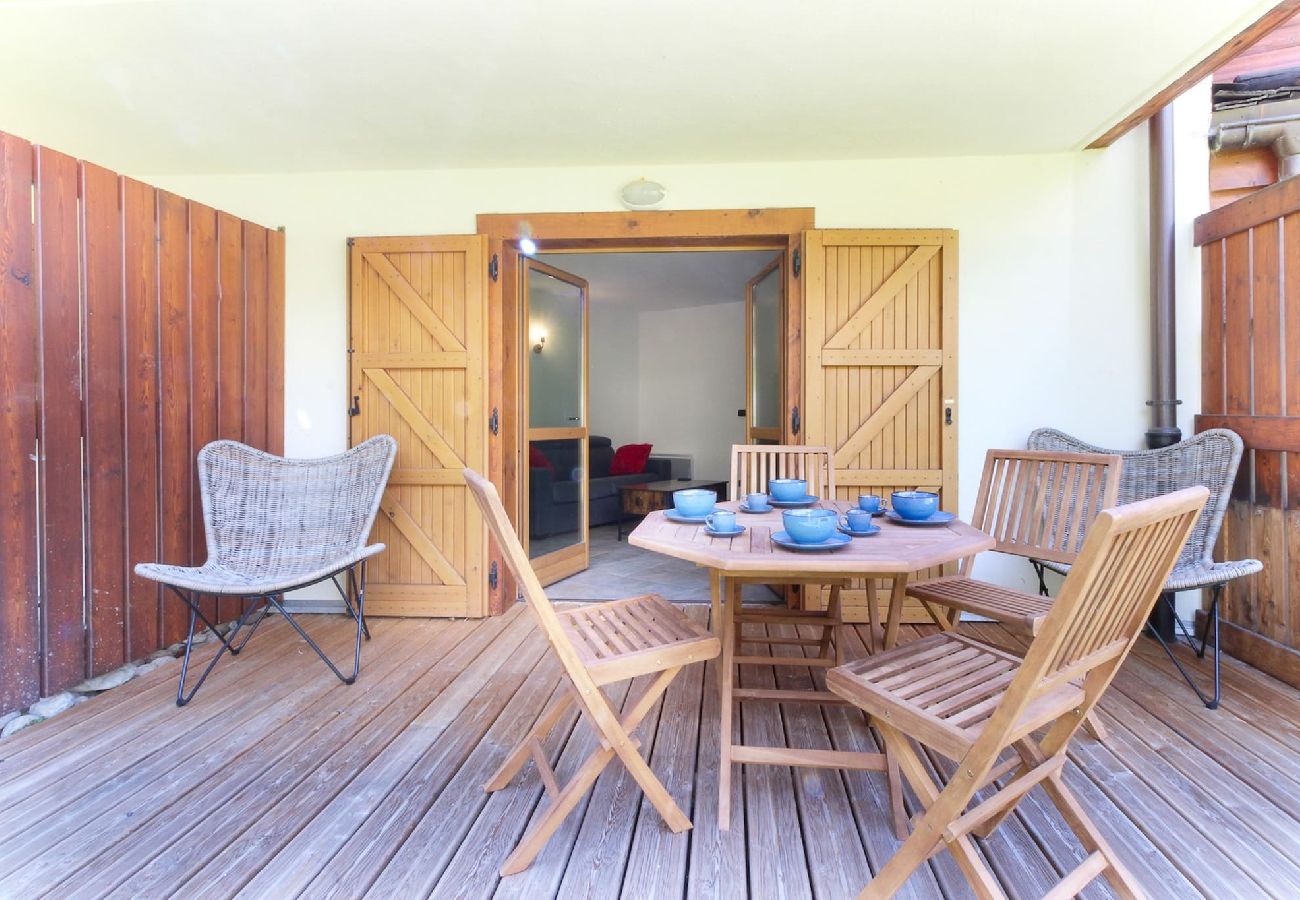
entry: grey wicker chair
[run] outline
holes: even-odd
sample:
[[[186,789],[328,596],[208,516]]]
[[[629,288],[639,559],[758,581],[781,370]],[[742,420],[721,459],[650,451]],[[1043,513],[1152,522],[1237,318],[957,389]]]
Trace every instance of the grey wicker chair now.
[[[197,568],[145,562],[134,567],[137,575],[164,584],[189,607],[189,626],[177,694],[177,706],[187,704],[224,654],[237,655],[272,609],[280,613],[343,683],[352,684],[359,673],[362,637],[370,638],[364,615],[366,559],[386,549],[382,543],[366,545],[394,461],[398,445],[391,436],[379,435],[339,455],[317,459],[285,459],[227,439],[210,443],[197,456],[208,560]],[[333,582],[357,628],[353,672],[346,677],[283,606],[284,593],[327,580]],[[187,695],[185,688],[197,623],[201,622],[216,634],[222,645]],[[229,632],[221,635],[200,608],[200,597],[238,597],[247,604]],[[337,578],[346,573],[346,587]]]
[[[1229,581],[1263,570],[1262,562],[1252,559],[1216,562],[1212,554],[1220,531],[1243,452],[1243,441],[1234,431],[1213,428],[1166,448],[1132,451],[1105,450],[1052,428],[1039,428],[1030,434],[1028,448],[1034,450],[1091,453],[1116,453],[1122,457],[1118,501],[1122,505],[1196,485],[1204,485],[1211,491],[1210,497],[1182,551],[1161,596],[1171,613],[1174,608],[1173,591],[1211,588],[1211,601],[1198,645],[1176,614],[1172,620],[1199,657],[1203,657],[1213,631],[1213,691],[1207,695],[1177,658],[1161,634],[1149,624],[1148,630],[1161,644],[1174,664],[1208,709],[1218,708],[1220,696],[1219,610],[1223,587]],[[1066,574],[1070,566],[1033,559],[1043,595],[1047,593],[1043,569]]]

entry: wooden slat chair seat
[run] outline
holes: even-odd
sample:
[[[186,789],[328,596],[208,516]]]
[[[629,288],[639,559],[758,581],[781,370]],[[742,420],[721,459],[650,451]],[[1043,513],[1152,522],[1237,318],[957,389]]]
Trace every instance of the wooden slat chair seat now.
[[[972,748],[1002,700],[1023,659],[961,635],[941,632],[909,643],[892,652],[864,658],[831,671],[826,682],[832,691],[862,707],[877,712],[903,733],[925,735],[923,742],[954,761],[963,758]],[[1010,730],[1011,740],[1017,740],[1078,706],[1085,699],[1082,687],[1075,683],[1064,684],[1037,698]]]
[[[1099,513],[1069,575],[1023,659],[946,631],[829,671],[827,688],[868,713],[924,809],[915,819],[911,833],[859,896],[869,898],[894,897],[913,872],[940,849],[948,848],[978,897],[1005,897],[999,882],[970,841],[992,832],[1031,790],[1041,786],[1085,849],[1086,857],[1047,896],[1071,897],[1102,875],[1120,897],[1142,896],[1142,891],[1061,777],[1069,743],[1107,688],[1132,647],[1208,497],[1208,490],[1198,487]],[[938,785],[912,740],[958,763],[946,786]],[[1007,774],[1012,777],[991,796],[968,809],[977,791]],[[1015,753],[1011,764],[998,760],[1008,749]]]
[[[1036,635],[1043,619],[1050,609],[1051,599],[963,576],[946,576],[917,584],[909,588],[908,594],[924,603],[947,607],[994,619],[1013,626],[1031,635]]]
[[[525,870],[615,756],[619,759],[673,832],[682,832],[692,825],[640,754],[634,732],[685,665],[717,657],[721,642],[662,597],[652,594],[557,612],[548,599],[510,523],[493,484],[467,468],[463,475],[490,532],[519,584],[527,604],[561,664],[570,689],[541,716],[484,787],[489,792],[502,789],[532,759],[551,802],[547,810],[522,839],[500,869],[502,877]],[[574,704],[599,737],[599,745],[564,786],[560,785],[541,743]],[[604,685],[646,675],[655,676],[643,694],[620,715],[599,688]]]
[[[768,482],[775,478],[797,478],[807,480],[809,494],[828,500],[835,498],[835,474],[830,447],[822,446],[737,444],[732,447],[729,487],[731,499],[742,500],[750,492],[768,493]],[[818,663],[837,665],[843,662],[841,591],[849,586],[849,580],[820,577],[813,579],[731,579],[741,584],[789,585],[796,584],[829,587],[829,594],[826,609],[806,611],[799,623],[821,628],[821,637],[812,639],[766,637],[752,640],[744,636],[744,624],[766,625],[787,625],[791,610],[751,606],[735,611],[734,618],[737,651],[745,643],[810,645],[819,647]],[[810,665],[804,657],[770,655],[744,658],[772,665]],[[714,575],[713,614],[715,632],[719,620],[721,599],[719,583]]]
[[[598,686],[709,659],[718,654],[719,642],[706,628],[692,621],[662,596],[651,594],[637,597],[590,605],[557,613],[561,628],[572,643],[578,656]]]

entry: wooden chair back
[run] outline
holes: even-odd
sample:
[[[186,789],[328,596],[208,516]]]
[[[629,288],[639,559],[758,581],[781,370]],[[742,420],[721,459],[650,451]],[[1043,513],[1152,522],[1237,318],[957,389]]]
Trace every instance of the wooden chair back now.
[[[1118,454],[1053,452],[997,449],[988,451],[971,524],[996,540],[995,550],[1008,554],[1072,564],[1081,550],[1090,525],[1101,510],[1116,506],[1120,482],[1121,458]],[[969,574],[974,557],[960,561],[959,574]]]
[[[997,734],[999,721],[1009,731],[1037,696],[1083,678],[1085,700],[1072,716],[1065,717],[1042,744],[1048,755],[1063,747],[1102,694],[1138,636],[1210,494],[1204,487],[1194,487],[1137,503],[1101,511],[1090,528],[1083,547],[1060,592],[985,732]]]
[[[822,446],[778,445],[742,445],[732,446],[730,480],[730,498],[734,500],[753,492],[767,492],[767,482],[774,478],[798,478],[807,480],[809,493],[824,499],[833,499],[835,495],[834,470],[830,448]]]
[[[580,690],[588,687],[594,691],[596,687],[568,636],[564,632],[552,603],[547,596],[507,515],[494,484],[467,467],[463,473],[471,495],[475,500],[491,534],[501,551],[543,633],[559,658],[563,666]]]

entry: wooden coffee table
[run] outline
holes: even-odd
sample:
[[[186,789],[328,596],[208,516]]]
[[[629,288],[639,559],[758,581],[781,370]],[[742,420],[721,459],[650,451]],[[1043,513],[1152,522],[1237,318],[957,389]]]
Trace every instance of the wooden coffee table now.
[[[727,499],[728,484],[724,481],[698,479],[694,480],[665,480],[625,484],[620,487],[620,515],[618,521],[617,539],[622,540],[625,532],[624,525],[629,516],[644,516],[654,511],[673,508],[672,492],[687,489],[698,489],[713,490],[717,492],[719,502]]]

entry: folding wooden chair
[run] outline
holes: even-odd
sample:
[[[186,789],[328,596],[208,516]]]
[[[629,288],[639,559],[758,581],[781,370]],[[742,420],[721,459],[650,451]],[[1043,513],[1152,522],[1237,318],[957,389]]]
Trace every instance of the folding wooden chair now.
[[[1141,890],[1061,778],[1069,741],[1105,691],[1135,641],[1210,493],[1198,487],[1099,513],[1076,562],[1023,659],[950,632],[942,632],[830,671],[827,688],[863,709],[873,720],[926,810],[915,819],[912,834],[860,894],[861,898],[892,897],[917,867],[946,845],[979,897],[1004,897],[996,878],[975,851],[970,835],[989,835],[1031,789],[1041,784],[1089,855],[1050,892],[1051,897],[1071,897],[1101,874],[1121,897],[1141,896]],[[953,776],[942,789],[933,781],[909,738],[958,763]],[[975,792],[1012,771],[1015,777],[990,798],[966,810]],[[1009,748],[1016,752],[1009,762],[998,764],[1000,753]],[[1041,741],[1034,734],[1046,726]]]
[[[745,643],[813,645],[818,647],[818,659],[834,665],[843,663],[841,591],[848,583],[845,579],[802,578],[797,580],[727,579],[736,584],[799,585],[808,588],[829,586],[829,595],[826,608],[797,610],[750,607],[733,610],[737,650]],[[808,481],[808,492],[826,500],[835,499],[835,481],[831,450],[824,446],[778,445],[742,445],[732,446],[729,487],[731,499],[743,500],[749,492],[768,492],[768,481],[774,478],[799,478]],[[792,621],[822,629],[817,638],[743,638],[743,624],[787,624]],[[723,588],[716,570],[712,576],[713,632],[720,634]],[[769,655],[761,658],[765,665],[795,665],[795,658]],[[808,658],[800,657],[806,667]]]
[[[524,837],[500,869],[502,877],[525,870],[603,770],[617,756],[674,833],[691,828],[691,823],[639,753],[639,742],[631,735],[684,666],[714,658],[720,653],[720,642],[663,598],[652,594],[557,612],[545,594],[506,515],[494,486],[469,468],[464,470],[465,479],[531,610],[565,670],[570,692],[544,713],[484,787],[490,792],[504,788],[531,757],[535,763],[552,804],[548,811]],[[600,747],[582,765],[568,784],[561,787],[543,752],[541,741],[575,702],[581,714],[600,736]],[[621,718],[599,688],[604,685],[652,674],[658,676]]]
[[[1101,509],[1116,506],[1119,488],[1121,459],[1118,455],[1015,450],[988,450],[971,524],[996,540],[995,551],[1032,559],[1046,559],[1068,565],[1075,562],[1093,519]],[[910,584],[906,594],[920,601],[934,621],[946,630],[955,629],[964,610],[1035,635],[1051,606],[1050,598],[971,578],[975,556],[958,562],[957,574]],[[1093,716],[1086,724],[1097,739],[1104,740],[1107,732]]]

